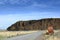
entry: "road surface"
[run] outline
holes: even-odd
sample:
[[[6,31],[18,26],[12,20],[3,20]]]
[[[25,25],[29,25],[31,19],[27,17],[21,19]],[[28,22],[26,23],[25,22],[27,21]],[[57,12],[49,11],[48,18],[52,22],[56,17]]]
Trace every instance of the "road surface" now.
[[[44,33],[43,31],[39,31],[37,32],[25,35],[14,37],[5,39],[8,40],[37,40],[35,39]]]

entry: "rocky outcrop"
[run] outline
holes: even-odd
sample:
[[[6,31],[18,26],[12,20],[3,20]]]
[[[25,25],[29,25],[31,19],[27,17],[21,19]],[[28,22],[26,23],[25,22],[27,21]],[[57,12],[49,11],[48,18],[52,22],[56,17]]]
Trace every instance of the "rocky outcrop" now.
[[[60,18],[47,18],[45,19],[35,20],[23,21],[19,21],[13,24],[6,29],[9,31],[13,31],[26,30],[43,30],[48,29],[46,28],[50,25],[53,25],[54,29],[60,29]]]

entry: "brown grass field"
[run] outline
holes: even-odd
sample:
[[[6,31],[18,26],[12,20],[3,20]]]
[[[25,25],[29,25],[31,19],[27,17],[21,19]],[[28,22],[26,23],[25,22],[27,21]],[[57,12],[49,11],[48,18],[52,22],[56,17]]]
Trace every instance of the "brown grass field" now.
[[[38,31],[2,31],[0,32],[0,40],[5,38],[11,38],[11,37],[21,36],[21,35],[30,34],[35,32],[38,32]],[[60,40],[60,30],[54,30],[55,33],[54,33],[54,35],[50,36],[49,35],[45,35],[43,37],[45,40]],[[43,30],[45,34],[47,32],[47,30]],[[41,32],[39,31],[39,32]],[[47,38],[48,37],[48,38]]]
[[[0,34],[0,40],[4,39],[5,38],[9,38],[17,36],[19,36],[32,33],[34,32],[38,32],[36,31],[1,31]]]

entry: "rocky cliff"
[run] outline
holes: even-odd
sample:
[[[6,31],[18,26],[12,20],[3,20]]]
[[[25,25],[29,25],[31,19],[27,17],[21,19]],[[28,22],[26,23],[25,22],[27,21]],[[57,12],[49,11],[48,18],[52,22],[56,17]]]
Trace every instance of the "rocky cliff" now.
[[[19,21],[13,24],[6,29],[9,31],[13,31],[26,30],[43,30],[47,29],[48,26],[51,25],[55,28],[53,29],[60,29],[60,18],[47,18],[45,19],[35,20],[23,21]]]

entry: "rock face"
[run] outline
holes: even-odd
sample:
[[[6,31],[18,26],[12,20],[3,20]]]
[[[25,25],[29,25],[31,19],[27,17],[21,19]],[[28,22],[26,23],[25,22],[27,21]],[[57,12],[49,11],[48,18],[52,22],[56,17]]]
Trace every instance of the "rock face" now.
[[[60,29],[60,18],[47,18],[45,19],[35,20],[23,21],[19,21],[13,24],[6,29],[9,31],[17,31],[22,30],[20,31],[27,30],[43,30],[48,29],[46,28],[50,25],[53,25],[53,28],[56,29]]]

